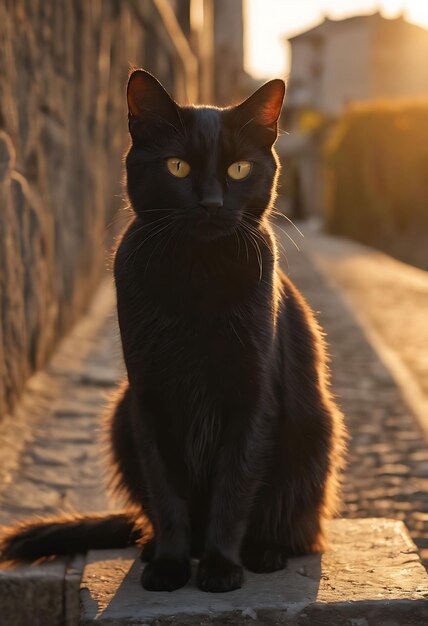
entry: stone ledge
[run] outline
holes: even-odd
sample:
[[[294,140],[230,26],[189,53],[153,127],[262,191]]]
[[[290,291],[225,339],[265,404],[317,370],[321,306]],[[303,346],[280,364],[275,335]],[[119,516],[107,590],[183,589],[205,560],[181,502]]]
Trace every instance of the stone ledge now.
[[[137,549],[89,552],[81,586],[81,625],[88,626],[98,624],[111,626],[131,624],[140,626],[231,624],[325,626],[420,626],[428,625],[428,577],[404,525],[400,522],[382,519],[336,520],[329,523],[330,548],[325,554],[291,559],[286,570],[268,575],[258,575],[247,572],[244,588],[224,594],[206,594],[196,588],[193,581],[186,587],[172,593],[155,593],[142,590],[139,581],[142,565],[139,561]]]
[[[79,587],[84,567],[85,558],[81,555],[71,558],[60,558],[38,565],[9,568],[0,568],[0,626],[77,626],[79,619]]]
[[[341,520],[330,521],[328,531],[331,545],[325,554],[291,559],[286,570],[272,574],[258,575],[247,572],[243,589],[223,594],[206,594],[195,587],[194,580],[186,587],[172,593],[154,593],[143,590],[139,582],[142,566],[136,549],[89,552],[87,558],[59,559],[41,565],[0,570],[0,626],[90,626],[156,626],[261,625],[320,626],[426,626],[428,622],[428,576],[402,522],[383,519]]]

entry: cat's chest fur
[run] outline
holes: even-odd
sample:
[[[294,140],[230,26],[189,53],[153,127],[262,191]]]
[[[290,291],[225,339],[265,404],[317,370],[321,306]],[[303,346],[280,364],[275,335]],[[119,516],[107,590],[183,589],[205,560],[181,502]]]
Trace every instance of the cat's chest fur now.
[[[172,262],[152,265],[150,273],[146,273],[146,260],[148,252],[143,252],[133,265],[125,269],[121,261],[122,253],[119,247],[116,262],[116,279],[118,308],[124,354],[131,383],[143,388],[152,395],[162,395],[167,411],[177,410],[182,413],[234,410],[251,398],[255,401],[255,395],[268,355],[273,350],[272,286],[268,272],[269,262],[265,261],[265,278],[261,282],[257,267],[242,260],[240,265],[235,258],[226,266],[215,259],[211,264],[202,258],[182,258]]]

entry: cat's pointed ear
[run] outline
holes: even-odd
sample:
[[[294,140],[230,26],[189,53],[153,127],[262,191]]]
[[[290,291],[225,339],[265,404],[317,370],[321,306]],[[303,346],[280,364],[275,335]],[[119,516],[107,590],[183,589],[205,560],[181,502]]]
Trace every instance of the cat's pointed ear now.
[[[285,93],[285,84],[283,80],[279,79],[275,79],[266,83],[255,92],[247,99],[239,105],[236,108],[240,115],[255,123],[275,130],[281,111]]]
[[[132,72],[129,78],[127,89],[127,95],[128,107],[130,118],[143,122],[145,117],[154,115],[173,123],[177,121],[178,115],[177,110],[178,106],[172,99],[157,79],[147,71],[139,69]]]

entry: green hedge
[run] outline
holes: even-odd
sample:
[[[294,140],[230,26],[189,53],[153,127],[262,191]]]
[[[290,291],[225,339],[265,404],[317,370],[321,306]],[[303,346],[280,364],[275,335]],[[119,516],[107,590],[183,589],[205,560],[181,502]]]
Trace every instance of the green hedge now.
[[[378,102],[356,106],[344,115],[330,136],[324,151],[326,170],[325,226],[329,232],[347,236],[382,249],[407,261],[428,268],[428,101],[403,101],[398,103]]]

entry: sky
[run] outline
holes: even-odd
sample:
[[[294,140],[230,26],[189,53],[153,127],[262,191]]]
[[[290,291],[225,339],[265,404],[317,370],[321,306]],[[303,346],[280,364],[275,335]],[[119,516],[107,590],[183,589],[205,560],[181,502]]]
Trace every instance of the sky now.
[[[402,12],[407,20],[428,28],[428,0],[244,0],[246,27],[245,56],[246,69],[252,75],[258,78],[265,78],[287,75],[289,68],[289,49],[284,44],[282,38],[304,31],[322,21],[325,16],[336,19],[358,14],[368,14],[380,10],[385,17],[395,17]]]

